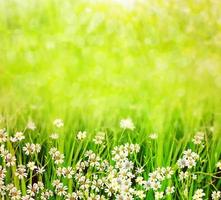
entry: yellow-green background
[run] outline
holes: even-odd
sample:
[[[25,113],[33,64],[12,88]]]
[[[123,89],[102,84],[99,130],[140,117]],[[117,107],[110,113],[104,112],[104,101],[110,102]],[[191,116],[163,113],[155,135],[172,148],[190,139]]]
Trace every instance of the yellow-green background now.
[[[164,129],[164,124],[175,120],[191,127],[199,127],[202,120],[214,120],[220,118],[221,64],[221,4],[218,0],[176,1],[138,1],[134,7],[128,9],[113,1],[49,0],[20,1],[12,0],[1,0],[0,5],[0,108],[3,115],[15,119],[29,117],[50,120],[59,117],[75,121],[79,120],[92,127],[106,126],[111,127],[116,126],[121,118],[129,116],[141,125],[151,124],[148,131]],[[212,127],[214,122],[210,122]]]

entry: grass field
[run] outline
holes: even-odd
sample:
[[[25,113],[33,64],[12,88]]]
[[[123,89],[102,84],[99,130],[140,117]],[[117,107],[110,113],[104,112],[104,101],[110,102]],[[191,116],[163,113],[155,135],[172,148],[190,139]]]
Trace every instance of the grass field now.
[[[140,199],[221,199],[221,94],[221,2],[217,0],[188,0],[184,1],[170,0],[166,1],[100,0],[69,0],[65,1],[55,0],[0,0],[0,199],[43,199],[91,199],[117,199],[121,200]]]

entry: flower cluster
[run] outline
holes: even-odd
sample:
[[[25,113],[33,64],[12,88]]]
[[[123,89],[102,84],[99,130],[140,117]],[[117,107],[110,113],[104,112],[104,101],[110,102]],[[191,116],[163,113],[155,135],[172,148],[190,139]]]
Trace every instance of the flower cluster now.
[[[195,166],[196,166],[196,162],[199,158],[199,155],[196,153],[191,151],[193,150],[189,149],[185,151],[184,150],[184,154],[182,158],[178,160],[177,165],[178,163],[179,168],[182,168],[180,169],[187,167],[187,168],[191,168]]]
[[[174,172],[173,171],[171,168],[172,167],[161,167],[163,168],[158,168],[154,171],[149,174],[148,185],[149,187],[155,191],[156,191],[161,188],[161,182],[165,180],[166,179],[170,179],[172,176]]]
[[[25,200],[33,200],[35,199],[46,200],[58,198],[68,200],[82,200],[86,199],[91,200],[97,200],[114,199],[119,200],[146,199],[153,195],[156,200],[169,198],[174,199],[179,195],[187,198],[190,191],[193,200],[200,200],[204,199],[206,195],[203,189],[199,188],[195,191],[189,187],[191,181],[198,181],[197,167],[197,163],[202,161],[200,151],[185,150],[174,166],[154,167],[156,165],[142,166],[139,160],[143,154],[140,144],[127,143],[113,147],[112,151],[108,152],[108,159],[100,151],[95,148],[91,150],[82,149],[82,154],[75,164],[76,156],[67,158],[56,146],[58,142],[50,143],[49,152],[45,154],[45,149],[43,145],[26,141],[25,133],[21,132],[17,132],[12,136],[8,135],[6,129],[0,129],[0,199]],[[108,135],[103,132],[98,132],[92,140],[92,145],[103,145]],[[133,130],[135,127],[130,119],[125,121],[121,121],[121,128]],[[211,192],[211,199],[216,200],[221,199],[221,192],[217,189]],[[205,136],[198,133],[193,140],[196,145],[201,144]],[[77,133],[77,139],[83,142],[87,135],[86,131],[81,131]],[[63,126],[63,121],[59,119],[53,123],[59,128]],[[216,173],[219,173],[221,169],[221,163],[219,160],[216,165]],[[58,139],[58,134],[52,134],[51,139]],[[149,139],[156,139],[158,134],[153,134]],[[47,183],[43,181],[47,179],[51,180]],[[211,175],[211,176],[217,179],[220,177]],[[44,152],[43,160],[41,155]]]
[[[72,167],[59,167],[58,169],[57,167],[56,173],[59,177],[62,176],[65,178],[68,177],[66,178],[71,179],[73,177],[74,173],[74,171]]]
[[[16,132],[14,136],[15,137],[10,137],[11,142],[17,142],[21,141],[25,139],[25,137],[23,133],[24,132]]]
[[[41,145],[39,144],[30,143],[26,143],[24,147],[23,146],[23,151],[24,151],[26,155],[32,155],[36,153],[39,153],[41,150]]]

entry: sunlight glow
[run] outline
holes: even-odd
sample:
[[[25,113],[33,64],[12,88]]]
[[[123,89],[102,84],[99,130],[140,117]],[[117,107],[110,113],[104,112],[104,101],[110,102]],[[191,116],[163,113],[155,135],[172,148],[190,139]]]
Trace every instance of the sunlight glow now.
[[[136,0],[111,0],[114,2],[128,9],[131,9],[135,6]]]

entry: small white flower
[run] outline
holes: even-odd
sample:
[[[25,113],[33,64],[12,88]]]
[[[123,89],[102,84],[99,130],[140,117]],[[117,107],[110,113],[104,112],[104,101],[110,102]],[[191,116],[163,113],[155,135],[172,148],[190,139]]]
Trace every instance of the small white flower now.
[[[53,161],[54,159],[55,164],[62,164],[64,161],[64,155],[59,152],[56,148],[52,147],[49,152],[49,153],[52,157]]]
[[[98,132],[93,140],[94,143],[97,144],[102,144],[105,139],[105,133],[103,132]]]
[[[158,138],[158,134],[154,133],[151,133],[149,136],[150,139],[155,140]]]
[[[64,126],[63,120],[61,119],[55,119],[53,123],[55,126],[59,128]]]
[[[16,161],[16,157],[14,155],[13,157],[11,153],[7,153],[9,154],[6,154],[5,158],[6,166],[11,167],[9,166],[14,166]]]
[[[27,126],[26,125],[27,129],[31,130],[35,130],[36,128],[36,126],[34,122],[32,121],[28,121]]]
[[[63,169],[60,167],[58,167],[56,171],[57,176],[60,176],[58,177],[62,176],[63,173]]]
[[[39,144],[35,144],[31,143],[33,144],[28,143],[27,142],[23,148],[23,152],[24,151],[26,155],[31,155],[35,153],[39,153],[41,149],[41,145]]]
[[[67,179],[71,179],[74,174],[74,169],[73,171],[72,167],[66,167],[68,168],[63,168],[62,171],[63,176],[69,178]]]
[[[35,144],[35,152],[38,153],[41,151],[41,145],[39,144]]]
[[[87,134],[87,132],[85,131],[79,131],[77,134],[77,138],[78,140],[82,140],[86,138]]]
[[[213,191],[211,196],[213,200],[219,200],[221,196],[221,192],[219,191]]]
[[[66,199],[67,200],[71,200],[76,199],[77,200],[78,198],[78,196],[76,192],[74,192],[70,194],[70,193],[67,194]]]
[[[155,192],[155,198],[156,200],[161,199],[164,197],[164,193],[162,192],[157,192],[159,191]]]
[[[151,188],[155,191],[156,191],[161,188],[161,185],[159,181],[155,181],[151,182]]]
[[[196,174],[192,174],[192,179],[195,180],[197,179],[197,175]]]
[[[6,169],[4,168],[2,168],[4,167],[0,165],[0,180],[3,180],[5,177],[6,173]]]
[[[46,189],[45,191],[41,193],[41,200],[46,200],[51,199],[49,198],[53,196],[53,192],[50,190]]]
[[[205,195],[204,191],[201,189],[197,189],[193,196],[193,200],[202,200]]]
[[[24,151],[26,155],[34,154],[35,150],[35,145],[34,144],[26,143],[24,147],[23,146],[23,151]]]
[[[16,168],[15,176],[16,176],[20,179],[24,179],[22,178],[27,177],[26,169],[24,165],[18,165],[17,170]]]
[[[185,151],[184,150],[184,155],[181,159],[180,158],[177,162],[178,167],[181,168],[181,169],[186,167],[190,169],[191,168],[195,166],[196,166],[196,162],[199,158],[199,155],[196,153],[191,151],[193,150],[189,149]]]
[[[144,172],[144,171],[143,167],[139,167],[137,168],[136,169],[136,174],[140,174]]]
[[[57,179],[52,182],[52,186],[57,188],[61,183],[59,179]]]
[[[50,135],[50,139],[51,138],[55,140],[59,138],[59,135],[56,133],[54,133]]]
[[[21,140],[25,139],[25,137],[23,133],[24,132],[16,132],[14,136],[15,137],[10,137],[10,141],[13,142],[21,141]]]
[[[182,170],[179,174],[179,178],[181,181],[188,178],[189,176],[189,172],[188,171],[184,172]]]
[[[28,187],[27,192],[30,196],[34,196],[39,192],[39,188],[40,189],[38,184],[36,183],[32,184],[34,185],[29,184]]]
[[[204,135],[206,135],[202,132],[197,132],[192,141],[193,141],[193,143],[197,145],[202,144],[202,143],[204,139]]]
[[[18,141],[17,140],[15,137],[10,137],[10,141],[14,143]]]
[[[0,129],[0,143],[6,142],[7,140],[7,133],[5,129]]]
[[[43,174],[45,171],[44,167],[37,167],[36,172],[37,170],[37,174]]]
[[[120,122],[120,128],[125,129],[134,130],[135,128],[134,124],[132,120],[133,119],[128,118],[126,119],[122,119]]]
[[[32,198],[31,195],[24,195],[26,196],[22,196],[21,199],[22,200],[34,200],[33,196]]]
[[[171,177],[174,173],[174,172],[171,167],[166,167],[165,170],[165,177],[168,179],[172,178]]]
[[[220,171],[221,169],[221,161],[220,161],[218,162],[217,162],[216,166]]]
[[[168,186],[166,189],[166,193],[167,195],[171,194],[175,192],[175,187],[173,185],[172,187]]]
[[[68,190],[67,186],[64,186],[63,183],[60,183],[56,186],[55,191],[58,196],[65,196],[67,193],[67,188]]]
[[[38,181],[37,183],[39,188],[42,190],[44,189],[44,185],[42,181]]]
[[[30,170],[34,171],[33,170],[37,168],[37,166],[35,166],[35,162],[30,162],[32,161],[28,162],[27,166]]]
[[[21,191],[16,188],[17,187],[12,186],[12,187],[9,191],[9,195],[11,198],[9,199],[14,200],[19,200],[21,197]]]
[[[135,195],[139,197],[139,199],[144,199],[146,196],[143,190],[137,190],[139,191],[135,191]]]

